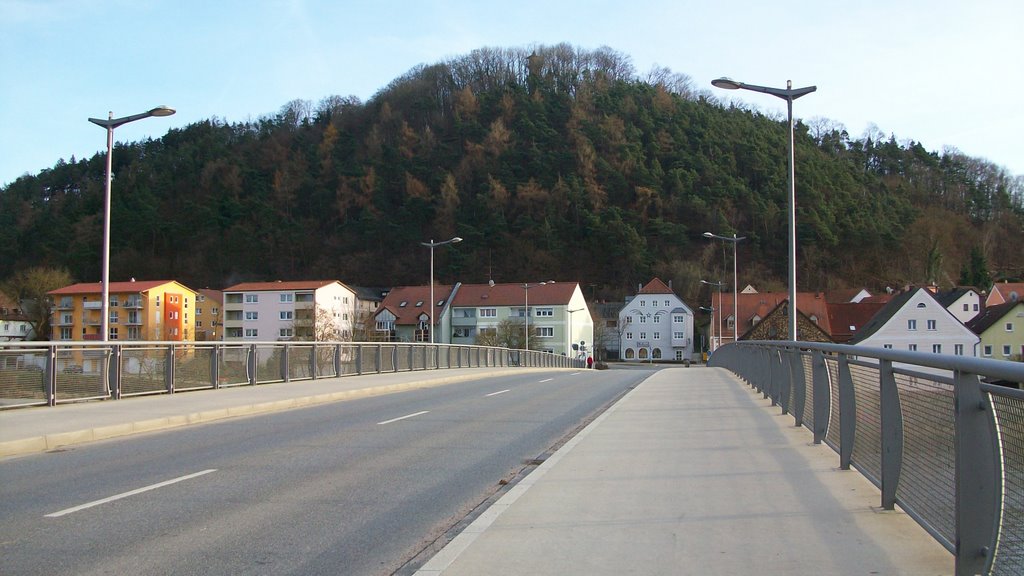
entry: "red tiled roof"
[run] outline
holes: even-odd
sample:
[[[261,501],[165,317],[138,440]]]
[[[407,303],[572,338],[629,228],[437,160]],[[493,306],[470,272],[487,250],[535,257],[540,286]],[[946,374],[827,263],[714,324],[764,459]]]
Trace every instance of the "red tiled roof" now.
[[[986,300],[986,304],[991,305],[996,305],[1011,301],[1011,294],[1016,293],[1019,300],[1024,300],[1024,283],[1011,283],[1003,282],[993,284],[992,289]]]
[[[837,343],[846,343],[885,306],[885,302],[858,303],[842,302],[828,304],[829,324],[831,328],[830,336]]]
[[[754,326],[752,320],[756,316],[762,320],[782,302],[788,300],[788,292],[764,292],[763,293],[739,294],[737,300],[739,309],[738,320],[738,328],[740,336]],[[813,317],[817,318],[817,325],[827,333],[831,334],[826,299],[822,293],[797,293],[797,309],[809,318]],[[713,306],[717,315],[721,311],[723,319],[733,315],[733,298],[731,293],[725,293],[713,292]],[[726,330],[726,334],[730,334],[731,330]]]
[[[206,288],[200,289],[197,291],[202,294],[208,300],[212,301],[223,304],[223,295],[222,291]]]
[[[654,278],[646,285],[639,290],[637,294],[675,294],[663,281],[658,278]]]
[[[425,313],[430,316],[430,285],[424,286],[409,286],[393,288],[383,300],[378,310],[388,310],[396,317],[395,325],[416,325],[421,314]],[[434,285],[434,297],[437,302],[446,301],[449,297],[452,287],[448,286]],[[440,317],[441,309],[435,301],[435,317]]]
[[[224,289],[222,292],[241,292],[245,291],[249,292],[268,291],[305,290],[315,290],[333,283],[341,283],[337,280],[309,280],[305,281],[285,281],[263,282],[250,282],[237,284]]]
[[[110,282],[108,289],[108,293],[138,293],[147,291],[158,286],[176,282],[172,280],[156,280],[149,281]],[[57,295],[88,294],[101,294],[102,290],[102,285],[99,281],[92,283],[80,283],[50,291],[48,294]]]
[[[527,299],[527,290],[522,283],[503,283],[494,285],[484,284],[465,284],[461,286],[456,294],[452,305],[456,307],[506,306],[520,306],[525,305]],[[578,284],[574,282],[553,282],[542,285],[531,283],[528,292],[528,298],[530,306],[541,305],[563,305],[568,304],[574,293]]]

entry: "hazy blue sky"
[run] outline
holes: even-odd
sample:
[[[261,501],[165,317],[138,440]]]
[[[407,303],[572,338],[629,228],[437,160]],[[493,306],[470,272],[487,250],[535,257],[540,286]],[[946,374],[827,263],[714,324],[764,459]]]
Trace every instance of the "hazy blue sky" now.
[[[688,76],[723,99],[736,98],[763,110],[784,113],[785,102],[761,93],[712,89],[709,81],[722,75],[753,84],[783,87],[789,78],[796,87],[816,85],[819,90],[796,101],[793,112],[800,119],[823,117],[843,124],[857,138],[873,124],[884,134],[918,141],[934,152],[950,145],[1024,176],[1024,3],[1019,0],[793,0],[716,2],[709,0],[536,1],[490,2],[484,0],[362,1],[340,0],[0,0],[0,185],[51,166],[60,158],[87,157],[105,148],[104,130],[87,122],[87,117],[125,116],[165,104],[178,109],[176,116],[142,120],[115,130],[119,142],[161,137],[169,129],[216,116],[232,123],[273,113],[295,98],[317,102],[328,95],[354,95],[364,100],[418,64],[431,64],[484,47],[524,47],[565,42],[586,50],[606,46],[630,57],[639,74],[658,64]]]

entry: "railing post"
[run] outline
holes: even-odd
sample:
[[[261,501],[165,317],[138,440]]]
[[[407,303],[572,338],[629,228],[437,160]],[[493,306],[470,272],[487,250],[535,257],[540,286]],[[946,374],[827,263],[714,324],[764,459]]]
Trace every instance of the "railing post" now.
[[[210,368],[210,373],[213,389],[220,389],[220,365],[221,345],[214,345],[211,353]]]
[[[383,361],[383,344],[378,344],[376,351],[375,365],[377,374],[382,373]]]
[[[992,407],[989,395],[982,392],[978,375],[955,371],[954,378],[956,504],[955,509],[956,533],[955,575],[960,576],[987,574],[991,571],[998,530],[1001,505],[1001,468]]]
[[[114,399],[120,399],[122,394],[121,385],[120,363],[121,355],[121,347],[118,345],[110,345],[105,349],[104,356],[106,371],[106,381],[108,394]]]
[[[829,380],[829,375],[823,352],[817,350],[812,353],[812,380],[813,394],[812,419],[813,444],[821,444],[827,433],[827,428],[831,403],[831,388]]]
[[[791,412],[791,393],[793,385],[793,375],[791,359],[791,353],[788,349],[780,349],[780,357],[781,367],[779,385],[779,403],[781,407],[783,416]]]
[[[56,365],[57,347],[52,345],[47,348],[46,366],[43,374],[44,378],[44,387],[48,406],[56,406]]]
[[[250,344],[249,347],[247,357],[247,374],[250,385],[255,386],[258,380],[257,370],[258,364],[258,350],[255,344]]]
[[[282,381],[286,382],[290,382],[290,347],[288,343],[285,343],[281,349],[282,356],[279,365],[279,376]]]
[[[849,471],[851,464],[856,432],[856,396],[847,354],[839,353],[837,363],[839,401],[840,437],[840,469]]]
[[[164,370],[165,386],[166,392],[169,394],[174,394],[175,389],[174,382],[174,368],[175,346],[174,344],[169,344],[165,354],[165,366]]]
[[[342,352],[343,348],[341,344],[335,344],[334,349],[333,363],[334,373],[334,377],[340,377],[342,374]]]
[[[903,446],[903,422],[900,405],[899,394],[896,384],[891,360],[880,360],[879,367],[881,436],[881,504],[884,509],[893,510],[895,506],[897,490],[901,473]]]
[[[792,404],[791,411],[794,417],[796,427],[803,426],[806,401],[806,376],[803,361],[803,355],[798,346],[789,352],[790,360],[790,367],[792,394]]]

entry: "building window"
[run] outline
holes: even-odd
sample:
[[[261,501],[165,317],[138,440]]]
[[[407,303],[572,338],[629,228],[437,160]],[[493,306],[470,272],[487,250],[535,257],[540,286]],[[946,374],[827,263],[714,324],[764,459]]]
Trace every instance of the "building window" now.
[[[670,301],[665,299],[664,304],[666,307],[670,306]]]
[[[883,347],[885,349],[891,349],[893,348],[892,344],[884,344]]]
[[[496,308],[481,308],[479,312],[481,318],[496,318],[497,314]]]
[[[537,327],[537,333],[538,337],[544,337],[549,338],[554,336],[554,331],[553,327]]]
[[[625,337],[628,340],[632,340],[633,338],[633,333],[631,332],[626,332]]]
[[[660,340],[661,336],[660,337],[660,332],[654,332],[653,335],[653,339],[656,340]]]
[[[646,340],[647,338],[647,333],[645,332],[640,332],[639,335],[639,339],[642,340]]]
[[[1002,352],[1004,357],[1009,357],[1011,354],[1011,345],[1003,345]]]
[[[645,300],[641,300],[640,302],[640,306],[643,307],[644,307],[646,303]]]
[[[978,310],[979,312],[979,305],[980,304],[977,303],[973,304],[973,311],[977,312]]]
[[[258,336],[258,329],[250,328],[246,328],[244,331],[244,336],[247,338],[257,338]]]
[[[936,320],[927,320],[927,329],[930,331],[935,331],[936,329]]]
[[[118,328],[116,327],[109,327],[109,339],[112,340],[117,340],[118,338]]]
[[[245,314],[245,320],[258,320],[258,312],[256,311],[246,311]]]
[[[231,338],[242,338],[243,334],[242,328],[226,328],[226,337]]]
[[[1014,326],[1012,322],[1009,322],[1005,323],[1005,331],[1008,332],[1013,332],[1014,330]]]
[[[682,315],[673,315],[673,323],[684,323],[686,318]]]
[[[908,348],[911,351],[917,351],[917,345],[915,344],[910,344]]]
[[[684,332],[678,331],[677,332],[673,332],[673,339],[678,340],[683,340],[685,337]]]
[[[245,303],[258,303],[258,294],[245,294]]]
[[[279,296],[279,301],[282,303],[292,303],[294,300],[294,293],[280,293]]]
[[[293,311],[280,311],[279,315],[279,319],[283,321],[288,321],[293,320],[294,316]]]
[[[940,344],[933,344],[932,348],[932,352],[937,354],[941,354],[942,352],[942,345]]]
[[[553,308],[536,308],[535,311],[535,315],[538,317],[553,317]]]
[[[642,314],[639,317],[640,323],[646,323],[646,316]]]
[[[457,327],[453,329],[453,337],[458,338],[472,338],[473,329],[469,327]]]
[[[60,340],[71,340],[72,336],[72,327],[62,327],[60,330]]]
[[[917,324],[915,319],[911,319],[907,321],[907,329],[912,331],[917,329]]]
[[[293,328],[279,328],[279,337],[284,338],[289,338],[294,336]]]
[[[119,299],[118,295],[110,295],[109,300],[109,305],[112,307],[118,307],[119,305]]]
[[[119,322],[119,318],[118,311],[114,310],[110,310],[109,313],[109,322],[115,324]]]
[[[990,345],[985,345],[983,348],[983,356],[987,357],[991,357],[992,355],[992,346]]]
[[[962,344],[955,344],[954,347],[954,354],[962,356],[963,355],[964,347]]]
[[[963,311],[969,311],[969,305],[968,303],[964,303],[963,306]]]

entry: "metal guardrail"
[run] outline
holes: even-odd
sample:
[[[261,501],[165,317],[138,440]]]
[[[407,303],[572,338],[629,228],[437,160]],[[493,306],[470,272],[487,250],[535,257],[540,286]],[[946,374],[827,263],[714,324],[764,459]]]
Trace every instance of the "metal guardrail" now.
[[[708,365],[730,369],[813,433],[815,443],[825,442],[838,452],[842,470],[854,466],[881,490],[881,505],[889,510],[898,505],[954,555],[957,576],[980,574],[1024,574],[1024,391],[1014,388],[1024,381],[1024,363],[820,343],[761,341],[724,345],[715,352]]]
[[[0,409],[33,406],[51,406],[61,403],[187,391],[369,374],[419,370],[511,366],[540,367],[586,367],[582,361],[544,352],[464,345],[408,343],[294,342],[118,342],[98,343],[56,342],[5,343],[0,348]]]

